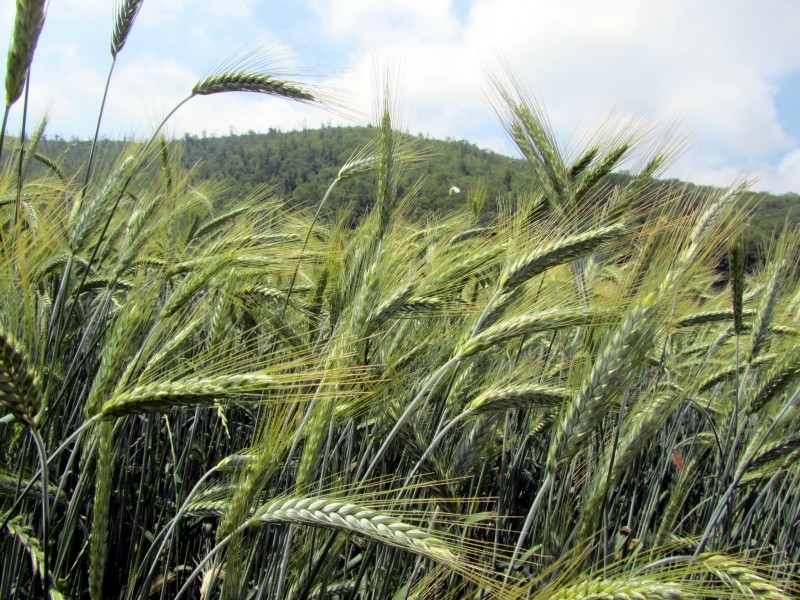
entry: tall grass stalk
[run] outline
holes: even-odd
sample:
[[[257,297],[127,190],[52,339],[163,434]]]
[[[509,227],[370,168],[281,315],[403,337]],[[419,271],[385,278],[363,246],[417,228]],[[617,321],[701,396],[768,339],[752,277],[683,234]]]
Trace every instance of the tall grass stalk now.
[[[417,185],[404,185],[403,173],[424,158],[397,126],[384,96],[374,139],[343,164],[317,202],[300,207],[260,187],[241,197],[181,166],[179,145],[159,133],[171,115],[199,96],[250,91],[288,102],[325,103],[325,93],[262,69],[248,58],[200,79],[148,139],[106,162],[96,140],[85,172],[74,173],[49,157],[42,120],[20,160],[0,176],[0,400],[0,596],[288,598],[610,598],[793,597],[800,549],[792,524],[800,512],[797,310],[799,238],[787,228],[763,256],[746,255],[736,243],[747,223],[743,186],[720,192],[652,182],[671,156],[632,126],[605,126],[583,146],[571,147],[557,136],[542,106],[513,82],[499,88],[498,111],[532,172],[533,186],[510,195],[482,180],[451,213],[416,215]],[[123,0],[116,5],[109,77],[128,40],[142,1]],[[44,4],[19,1],[17,15],[40,28]],[[363,217],[341,207],[340,196],[364,191],[353,204],[369,207]],[[31,65],[15,58],[11,97]],[[346,191],[342,182],[359,178],[373,183]],[[624,159],[636,166],[629,175],[614,173]]]

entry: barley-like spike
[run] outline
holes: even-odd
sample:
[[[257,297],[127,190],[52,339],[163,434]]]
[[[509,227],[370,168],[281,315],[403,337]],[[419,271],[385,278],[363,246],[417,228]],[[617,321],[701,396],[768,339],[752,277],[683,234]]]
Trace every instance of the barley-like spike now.
[[[729,269],[730,275],[734,330],[735,334],[741,334],[743,330],[743,306],[744,286],[745,264],[745,253],[740,240],[733,244],[729,254]]]
[[[106,561],[108,551],[107,544],[108,540],[110,500],[112,486],[114,454],[113,443],[113,424],[109,422],[99,424],[99,442],[97,450],[97,470],[92,523],[90,538],[90,558],[89,581],[90,597],[94,600],[100,600],[103,596],[102,592]]]
[[[759,468],[775,460],[788,458],[790,454],[795,453],[800,447],[800,437],[793,437],[782,441],[765,446],[764,448],[752,462],[749,468],[751,471]]]
[[[41,499],[42,495],[42,485],[40,480],[28,481],[19,479],[8,475],[4,473],[0,473],[0,495],[12,498],[16,497],[23,490],[27,490],[24,495],[27,499]],[[57,495],[57,486],[50,484],[48,490],[51,502],[57,501],[62,503],[65,498],[63,494]]]
[[[173,382],[163,382],[142,385],[113,397],[102,405],[99,414],[105,420],[127,415],[169,410],[173,408],[209,404],[218,399],[243,394],[262,393],[276,386],[276,380],[270,376],[259,374],[241,374],[237,375],[223,375],[215,377],[203,377],[191,378]]]
[[[735,328],[737,316],[736,309],[729,310],[709,311],[691,314],[684,317],[675,323],[675,327],[682,328],[700,324],[716,322],[733,320]],[[742,310],[740,306],[738,317],[740,329],[743,316],[752,316],[757,312],[753,309]]]
[[[161,162],[161,168],[165,183],[165,188],[168,193],[172,191],[173,185],[173,179],[172,168],[170,162],[169,150],[167,142],[163,137],[159,137],[159,146]]]
[[[0,405],[4,406],[15,418],[29,427],[36,427],[36,417],[40,407],[40,400],[36,384],[37,380],[37,373],[30,368],[26,355],[12,335],[0,325]]]
[[[23,178],[26,178],[30,167],[31,160],[34,159],[37,152],[37,148],[41,140],[47,125],[47,114],[40,121],[36,129],[31,137],[27,148],[24,153],[22,167],[22,174]]]
[[[17,0],[13,35],[11,45],[8,52],[5,83],[6,93],[6,107],[10,106],[18,100],[22,93],[45,18],[46,0]]]
[[[591,148],[587,151],[570,166],[569,171],[569,176],[573,180],[585,171],[599,153],[600,148],[596,146]]]
[[[623,144],[605,154],[598,162],[593,169],[585,171],[583,175],[579,177],[575,188],[574,197],[578,202],[593,190],[595,186],[607,176],[630,149],[628,142]]]
[[[46,156],[37,152],[33,154],[34,159],[38,161],[44,165],[52,171],[62,182],[66,182],[66,177],[61,167],[58,163]]]
[[[490,227],[475,227],[463,231],[453,236],[447,243],[448,246],[452,246],[469,239],[485,235],[492,231]]]
[[[626,577],[618,579],[594,579],[565,586],[556,590],[548,590],[547,598],[551,600],[678,600],[686,597],[679,583],[639,579],[632,577]]]
[[[143,3],[143,0],[124,0],[122,4],[118,4],[117,17],[114,23],[111,46],[111,55],[115,58],[125,45],[128,36],[138,13]]]
[[[286,297],[286,293],[285,291],[263,286],[249,286],[247,287],[236,291],[236,294],[240,296],[257,296],[273,302],[283,301]],[[294,288],[294,292],[298,292],[298,288]]]
[[[800,346],[795,346],[792,350],[785,352],[780,360],[776,362],[767,375],[765,379],[759,386],[754,394],[748,410],[750,414],[757,412],[770,400],[784,391],[793,382],[800,376]]]
[[[778,588],[768,581],[752,568],[730,557],[721,554],[707,553],[694,558],[696,564],[703,567],[728,587],[731,592],[735,591],[741,593],[743,597],[749,597],[767,600],[790,600],[791,596],[785,594]]]
[[[782,336],[786,336],[795,337],[800,336],[800,332],[797,328],[785,325],[779,324],[771,324],[768,328],[768,332],[775,335]]]
[[[80,198],[74,205],[69,218],[69,223],[71,230],[69,237],[69,249],[74,253],[80,250],[86,238],[94,232],[94,227],[105,214],[105,210],[119,197],[119,191],[137,167],[141,159],[141,155],[131,155],[119,164],[100,190],[91,200],[89,206],[84,207],[84,199]]]
[[[185,505],[184,512],[185,516],[206,517],[221,517],[227,512],[230,506],[229,498],[215,500],[203,499],[193,500]]]
[[[569,184],[569,178],[567,170],[557,150],[555,143],[545,124],[543,113],[532,110],[527,104],[520,104],[515,107],[516,114],[529,138],[535,147],[537,153],[541,158],[542,166],[547,174],[553,189],[560,198],[567,192]]]
[[[634,308],[611,336],[590,371],[574,400],[568,404],[552,439],[547,459],[547,470],[551,474],[571,461],[580,449],[587,437],[609,409],[609,397],[618,386],[631,374],[632,366],[628,364],[635,348],[647,343],[650,336],[649,323],[656,298],[656,293],[652,292]]]
[[[568,262],[591,252],[600,245],[616,238],[622,234],[625,228],[624,223],[617,223],[612,225],[596,229],[580,234],[572,235],[540,248],[516,261],[508,270],[507,274],[502,281],[502,287],[505,292],[510,291],[518,285],[538,274],[554,266]]]
[[[737,372],[745,368],[744,364],[728,366],[716,372],[709,377],[698,387],[698,391],[702,392],[707,390],[724,380],[734,376]],[[777,353],[768,353],[760,356],[750,362],[750,366],[757,366],[769,362],[778,357]]]
[[[390,297],[374,309],[373,315],[369,319],[367,324],[364,329],[365,335],[369,335],[380,327],[384,323],[402,309],[413,292],[416,286],[415,282],[412,281],[402,287]]]
[[[553,207],[558,206],[557,202],[560,197],[559,191],[553,185],[552,180],[545,166],[545,162],[540,152],[525,131],[521,123],[516,121],[511,124],[510,133],[516,145],[534,171],[537,180],[544,190],[546,197]]]
[[[441,298],[433,297],[409,297],[400,308],[399,312],[407,314],[413,314],[440,311],[455,303],[449,302]]]
[[[31,527],[21,523],[19,517],[7,521],[6,527],[13,538],[16,538],[26,551],[31,561],[31,565],[33,573],[39,576],[43,583],[54,580],[52,571],[45,575],[44,571],[45,557],[41,542],[35,535]],[[48,590],[48,596],[49,600],[62,600],[66,598],[57,589],[50,587]]]
[[[682,264],[688,264],[693,258],[698,249],[703,236],[718,216],[727,206],[738,198],[745,190],[744,184],[727,191],[716,201],[709,206],[697,220],[693,229],[689,237],[689,244],[681,258]]]
[[[526,335],[536,332],[576,326],[586,325],[596,321],[604,315],[601,311],[581,310],[567,310],[551,309],[543,312],[511,318],[500,322],[488,328],[469,340],[462,346],[457,355],[461,360],[500,343],[522,335]]]
[[[338,598],[342,598],[349,597],[355,589],[355,584],[352,582],[345,582],[336,584],[328,585],[325,587],[324,594],[322,589],[317,589],[308,596],[308,600],[322,600],[329,597],[334,596]]]
[[[206,238],[210,232],[221,227],[222,226],[233,221],[245,212],[252,210],[250,206],[239,206],[208,221],[197,229],[195,233],[195,238],[200,239]]]
[[[494,427],[495,419],[490,415],[478,417],[473,425],[462,437],[452,454],[449,465],[449,472],[456,476],[461,476],[472,471],[478,464],[482,464],[484,455],[483,451],[495,432]]]
[[[311,412],[305,426],[306,439],[300,457],[295,478],[295,487],[298,493],[307,492],[309,484],[313,481],[312,475],[320,459],[320,453],[323,448],[328,432],[329,425],[334,415],[336,404],[335,398],[326,398],[314,403],[310,408]]]
[[[384,109],[381,121],[379,152],[380,157],[378,167],[376,202],[376,209],[378,216],[379,239],[382,238],[388,226],[389,217],[394,207],[395,179],[394,153],[395,139],[388,107]]]
[[[773,271],[767,289],[764,294],[758,310],[758,316],[753,326],[753,330],[751,335],[750,360],[755,358],[766,340],[766,336],[770,326],[779,291],[786,269],[783,262],[779,261]]]
[[[293,82],[274,78],[274,77],[264,74],[241,71],[235,71],[208,76],[196,84],[192,91],[192,95],[208,95],[220,93],[241,91],[248,92],[253,92],[279,96],[294,100],[311,102],[316,100],[315,96],[310,92],[303,89]]]
[[[542,407],[554,407],[559,406],[570,397],[567,390],[541,385],[513,385],[508,387],[493,388],[485,391],[465,406],[465,412],[478,414],[486,412],[490,412],[537,406]]]
[[[581,516],[580,534],[590,538],[594,532],[600,512],[610,488],[617,484],[643,450],[649,446],[650,441],[658,430],[678,406],[679,396],[673,395],[653,398],[639,404],[625,426],[615,451],[613,466],[608,455],[595,474],[592,485],[582,507]]]
[[[484,250],[469,255],[456,263],[438,275],[430,282],[423,287],[425,291],[432,294],[454,286],[462,282],[467,277],[473,274],[480,269],[485,268],[503,254],[504,248],[500,245],[494,245]]]
[[[340,182],[357,176],[361,174],[369,172],[376,168],[380,159],[378,155],[370,155],[365,157],[355,158],[345,163],[340,169],[337,175],[336,180]]]
[[[252,525],[276,523],[289,524],[303,524],[315,527],[332,528],[355,534],[432,558],[438,561],[451,562],[455,560],[455,555],[447,543],[425,530],[403,522],[382,512],[352,503],[345,499],[302,497],[276,500],[258,509],[250,522]]]
[[[216,467],[219,470],[223,472],[234,472],[239,471],[255,463],[257,459],[257,456],[253,454],[233,454],[226,457],[219,462]]]

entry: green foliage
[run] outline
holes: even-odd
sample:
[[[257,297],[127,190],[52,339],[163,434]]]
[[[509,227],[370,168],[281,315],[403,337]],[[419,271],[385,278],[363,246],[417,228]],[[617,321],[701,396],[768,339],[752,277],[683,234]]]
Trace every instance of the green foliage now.
[[[541,113],[512,90],[502,90],[509,122],[529,160],[512,195],[490,163],[513,164],[461,144],[471,195],[421,218],[414,207],[425,193],[402,174],[427,168],[385,111],[379,128],[257,135],[249,146],[258,162],[260,140],[278,145],[286,160],[273,169],[287,177],[309,171],[299,140],[307,135],[329,149],[331,166],[301,200],[245,180],[233,188],[188,168],[195,143],[236,153],[242,137],[136,145],[100,144],[97,168],[65,165],[90,158],[91,148],[79,145],[59,160],[67,179],[27,165],[28,177],[19,177],[20,153],[9,153],[0,182],[0,393],[0,597],[354,598],[789,598],[796,594],[800,541],[795,533],[800,506],[798,322],[800,237],[787,229],[748,269],[734,256],[735,284],[718,267],[748,226],[744,191],[665,187],[650,180],[661,156],[643,156],[644,169],[623,179],[609,173],[622,154],[635,151],[634,138],[603,141],[566,158]],[[316,219],[329,194],[356,201],[330,209],[336,218]],[[264,73],[248,81],[260,94],[272,80]],[[213,78],[215,93],[242,74]],[[40,138],[36,149],[48,156],[48,141]]]
[[[273,130],[263,134],[253,132],[215,137],[187,135],[179,142],[172,142],[185,169],[191,169],[193,183],[209,180],[224,182],[227,189],[226,196],[239,196],[258,186],[268,185],[291,205],[314,206],[354,151],[375,139],[376,131],[368,127],[324,127],[320,129],[286,132]],[[398,190],[401,195],[413,189],[417,192],[409,210],[419,217],[430,213],[449,214],[470,205],[472,194],[487,194],[480,207],[483,214],[495,212],[501,198],[530,192],[536,177],[524,161],[480,149],[466,141],[438,140],[397,133],[398,137],[415,146],[424,159],[419,166],[399,173]],[[757,260],[758,252],[789,223],[795,223],[800,202],[799,194],[776,195],[765,193],[745,192],[744,199],[750,213],[749,226],[743,233],[752,261]],[[329,218],[345,208],[354,220],[369,211],[375,185],[370,177],[360,177],[341,182],[324,209]],[[64,173],[75,175],[82,172],[89,157],[89,142],[45,139],[40,142],[39,156],[56,163]],[[578,159],[572,167],[583,186],[598,173],[603,184],[594,201],[603,202],[615,187],[627,185],[630,175],[613,173],[603,180],[604,165],[601,158],[595,171],[586,172],[580,161],[598,161],[596,147]],[[669,180],[653,180],[658,196],[673,195],[677,189],[688,198],[716,193],[714,188]],[[124,150],[125,142],[99,141],[100,154],[110,163]],[[34,171],[40,176],[53,166],[34,165]],[[454,185],[461,190],[459,194],[448,193]]]

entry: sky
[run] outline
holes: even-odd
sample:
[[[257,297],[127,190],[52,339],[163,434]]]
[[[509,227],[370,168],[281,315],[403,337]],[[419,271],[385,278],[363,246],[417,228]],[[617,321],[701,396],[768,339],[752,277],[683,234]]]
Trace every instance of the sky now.
[[[170,136],[210,135],[374,122],[382,80],[391,82],[396,125],[412,134],[467,140],[478,146],[518,156],[496,113],[497,98],[489,73],[508,73],[543,106],[566,156],[573,156],[598,126],[634,120],[656,137],[669,130],[683,142],[682,151],[664,175],[701,183],[729,186],[743,178],[754,180],[753,189],[779,193],[800,192],[800,1],[786,0],[499,0],[146,0],[115,68],[101,132],[105,137],[145,137],[170,109],[189,94],[195,82],[239,56],[258,57],[262,71],[311,85],[335,106],[327,109],[293,103],[274,97],[243,93],[194,98],[180,109],[166,127]],[[51,0],[32,69],[29,111],[32,126],[47,113],[49,136],[91,138],[111,58],[109,48],[115,3],[110,0]],[[8,47],[13,27],[14,1],[0,5],[0,48]],[[18,105],[12,112],[9,131],[18,132],[22,115]]]

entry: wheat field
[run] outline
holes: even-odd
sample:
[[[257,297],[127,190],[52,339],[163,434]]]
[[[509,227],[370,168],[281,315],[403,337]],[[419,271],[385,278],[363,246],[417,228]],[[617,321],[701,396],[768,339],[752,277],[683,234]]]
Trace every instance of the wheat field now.
[[[293,207],[263,188],[237,198],[213,181],[197,183],[181,165],[179,145],[155,133],[110,165],[93,154],[80,174],[64,174],[57,161],[36,152],[47,120],[27,139],[4,137],[0,180],[0,596],[67,598],[560,599],[797,598],[800,506],[800,292],[798,235],[788,226],[753,266],[740,242],[751,208],[740,202],[745,183],[713,194],[687,195],[681,187],[655,196],[651,183],[671,157],[635,130],[605,131],[585,147],[567,151],[558,143],[538,104],[514,84],[496,84],[498,114],[537,178],[537,186],[511,197],[482,188],[469,191],[469,210],[413,219],[414,190],[398,194],[398,174],[424,159],[394,131],[390,98],[383,98],[374,142],[354,152],[317,206]],[[325,102],[314,89],[264,73],[232,70],[200,80],[181,105],[197,95],[238,92],[269,94],[278,102]],[[22,95],[46,9],[45,2],[19,0],[7,67],[5,116]],[[320,217],[338,182],[355,176],[375,181],[370,213],[354,224],[345,212]],[[142,1],[124,0],[112,29],[110,80]],[[625,184],[609,190],[606,177],[625,160],[638,165]],[[44,164],[47,175],[30,175],[33,160]]]

